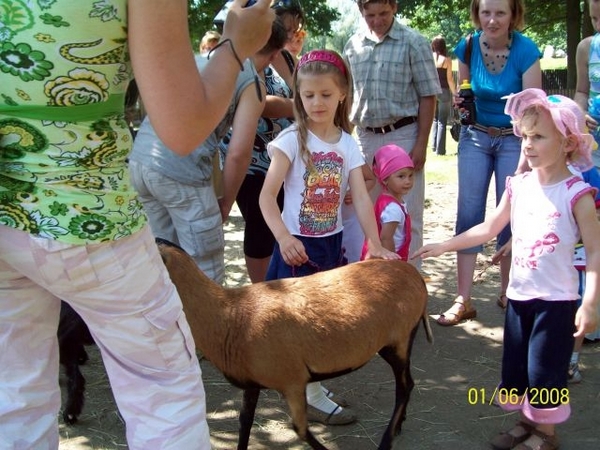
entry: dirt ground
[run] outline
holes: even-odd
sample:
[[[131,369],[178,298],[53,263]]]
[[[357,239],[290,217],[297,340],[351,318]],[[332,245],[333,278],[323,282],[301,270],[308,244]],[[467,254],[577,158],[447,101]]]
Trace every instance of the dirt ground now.
[[[437,259],[424,261],[423,269],[431,278],[428,284],[430,295],[428,308],[435,340],[434,344],[429,344],[422,329],[417,334],[413,349],[412,372],[415,383],[402,433],[395,441],[394,448],[425,450],[434,449],[488,449],[490,436],[514,423],[515,417],[488,403],[499,379],[503,328],[503,313],[495,303],[498,293],[498,269],[487,265],[493,247],[488,247],[485,255],[481,255],[473,295],[478,314],[477,319],[447,329],[432,322],[448,305],[455,294],[454,255],[450,254]],[[394,395],[394,382],[391,370],[381,358],[375,357],[369,364],[354,373],[325,382],[326,386],[347,399],[360,418],[355,424],[334,427],[311,423],[311,430],[331,450],[355,450],[376,449],[391,414]],[[84,412],[76,426],[60,424],[61,450],[116,449],[126,448],[123,423],[116,409],[104,369],[95,347],[89,347],[90,361],[82,370],[88,382]],[[573,412],[570,420],[558,429],[562,450],[595,450],[600,448],[598,421],[600,414],[600,344],[585,344],[581,356],[582,382],[569,388]],[[207,360],[201,360],[203,378],[207,395],[208,420],[214,449],[231,449],[237,446],[237,417],[241,401],[241,391],[231,386]],[[263,391],[260,397],[250,443],[250,450],[283,449],[309,449],[298,440],[291,427],[286,404],[277,392]],[[425,241],[431,242],[452,236],[455,211],[456,185],[452,183],[428,183],[426,192]],[[241,247],[243,220],[236,212],[226,227],[228,286],[247,284]],[[431,157],[428,166],[438,164],[437,169],[455,171],[456,158],[451,157]]]

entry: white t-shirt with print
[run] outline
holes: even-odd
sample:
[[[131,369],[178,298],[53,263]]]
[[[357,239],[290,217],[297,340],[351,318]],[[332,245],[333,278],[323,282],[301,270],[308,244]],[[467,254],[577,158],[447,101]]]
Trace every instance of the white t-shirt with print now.
[[[363,157],[354,138],[346,132],[342,132],[339,141],[332,144],[324,142],[312,133],[308,132],[307,145],[310,150],[316,171],[310,174],[301,156],[296,125],[292,125],[268,145],[269,157],[278,148],[291,161],[291,166],[284,180],[284,206],[281,218],[292,235],[315,237],[332,235],[342,231],[341,205],[347,189],[350,171],[365,164]]]

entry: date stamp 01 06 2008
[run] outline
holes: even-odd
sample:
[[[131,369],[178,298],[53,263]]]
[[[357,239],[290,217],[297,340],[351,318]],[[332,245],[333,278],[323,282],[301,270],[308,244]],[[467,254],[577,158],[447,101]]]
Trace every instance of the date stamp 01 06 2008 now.
[[[485,404],[493,405],[495,403],[500,406],[507,405],[515,406],[516,405],[523,405],[529,393],[529,404],[533,406],[539,406],[565,404],[569,404],[569,388],[564,388],[560,389],[556,388],[526,388],[524,395],[519,395],[516,388],[509,389],[496,387],[491,396],[488,396],[485,388],[476,388],[472,387],[467,390],[467,400],[470,405]]]

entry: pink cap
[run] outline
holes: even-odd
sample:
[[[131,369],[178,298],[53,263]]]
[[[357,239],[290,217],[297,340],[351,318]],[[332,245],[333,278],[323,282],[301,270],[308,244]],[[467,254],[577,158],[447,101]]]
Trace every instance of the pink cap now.
[[[383,185],[385,180],[392,174],[404,168],[414,168],[414,164],[412,160],[405,150],[398,146],[393,144],[389,144],[379,148],[374,156],[373,171],[379,182]]]
[[[514,135],[521,136],[517,123],[521,118],[525,110],[534,105],[540,106],[548,110],[558,130],[563,136],[574,135],[578,141],[578,146],[574,153],[570,156],[569,163],[578,170],[583,172],[594,166],[591,157],[591,151],[597,148],[596,142],[586,126],[584,114],[576,103],[570,98],[560,95],[547,95],[542,89],[530,88],[508,96],[504,112],[512,117]]]

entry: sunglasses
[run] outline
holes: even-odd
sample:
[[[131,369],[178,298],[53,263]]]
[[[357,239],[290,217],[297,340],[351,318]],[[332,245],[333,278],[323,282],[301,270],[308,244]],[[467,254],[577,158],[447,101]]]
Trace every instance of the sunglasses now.
[[[288,9],[292,7],[294,3],[294,0],[277,0],[272,2],[271,7],[271,8],[276,9]],[[258,0],[250,0],[246,3],[245,7],[251,6],[255,4]]]

